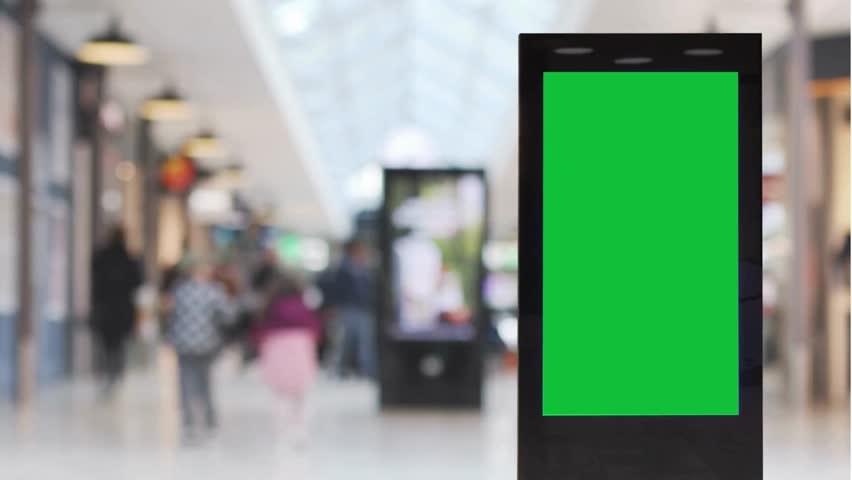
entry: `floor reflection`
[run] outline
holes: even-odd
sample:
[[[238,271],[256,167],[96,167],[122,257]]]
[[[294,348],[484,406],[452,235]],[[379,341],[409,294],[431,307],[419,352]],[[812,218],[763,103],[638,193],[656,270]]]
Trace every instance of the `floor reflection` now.
[[[137,373],[128,378],[115,402],[99,402],[93,383],[81,380],[43,392],[35,406],[27,410],[0,409],[0,461],[5,479],[190,479],[260,478],[348,480],[386,478],[445,480],[461,479],[506,480],[515,478],[515,378],[508,374],[492,374],[487,384],[484,414],[423,411],[406,411],[380,414],[376,407],[376,390],[367,382],[321,380],[313,393],[309,410],[310,432],[305,442],[294,442],[276,428],[272,398],[253,372],[240,372],[235,357],[224,357],[217,367],[217,392],[222,423],[219,433],[201,446],[181,446],[177,413],[174,360],[166,351],[160,353],[149,371]],[[795,414],[780,404],[771,390],[767,396],[765,479],[849,479],[849,415],[828,411]]]

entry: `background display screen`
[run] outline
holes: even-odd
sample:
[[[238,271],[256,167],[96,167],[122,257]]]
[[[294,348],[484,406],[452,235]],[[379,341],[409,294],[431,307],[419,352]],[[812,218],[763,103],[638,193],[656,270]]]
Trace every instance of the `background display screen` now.
[[[543,79],[543,265],[542,414],[548,416],[739,415],[738,360],[738,77],[736,72],[544,72]]]
[[[387,179],[387,196],[390,230],[390,287],[394,321],[389,324],[391,337],[402,338],[444,340],[472,340],[476,335],[476,317],[480,307],[480,261],[482,253],[485,222],[485,184],[482,175],[419,172],[415,174],[392,174]]]

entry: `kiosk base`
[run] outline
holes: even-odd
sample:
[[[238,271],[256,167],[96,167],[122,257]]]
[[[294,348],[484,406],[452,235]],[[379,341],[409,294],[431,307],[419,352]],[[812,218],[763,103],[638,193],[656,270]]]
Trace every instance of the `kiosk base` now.
[[[381,408],[403,407],[481,408],[482,386],[482,358],[477,348],[468,343],[451,344],[443,343],[404,343],[388,346],[383,355],[380,394]]]

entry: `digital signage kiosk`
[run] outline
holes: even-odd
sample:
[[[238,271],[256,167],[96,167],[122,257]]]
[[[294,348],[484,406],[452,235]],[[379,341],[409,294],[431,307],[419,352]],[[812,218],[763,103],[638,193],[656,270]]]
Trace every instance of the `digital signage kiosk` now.
[[[478,407],[481,401],[483,321],[482,314],[482,251],[487,222],[486,181],[482,170],[409,170],[387,169],[384,178],[384,202],[380,217],[380,240],[382,256],[382,278],[379,322],[380,394],[382,406],[449,406]]]
[[[520,35],[520,280],[519,479],[760,479],[762,467],[761,348],[761,215],[760,36],[745,34]]]

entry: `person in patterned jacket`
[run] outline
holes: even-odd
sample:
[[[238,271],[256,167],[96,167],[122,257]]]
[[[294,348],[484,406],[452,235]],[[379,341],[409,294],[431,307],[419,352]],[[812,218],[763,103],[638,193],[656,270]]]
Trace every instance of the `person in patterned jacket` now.
[[[185,280],[176,285],[172,296],[173,304],[167,334],[168,340],[175,350],[178,358],[179,379],[182,419],[187,440],[194,440],[200,433],[195,413],[200,409],[208,432],[212,432],[218,424],[211,391],[211,366],[224,341],[222,333],[223,327],[233,322],[237,308],[218,284],[213,281],[213,267],[201,257],[189,255],[182,262],[188,274]]]

